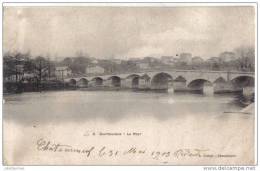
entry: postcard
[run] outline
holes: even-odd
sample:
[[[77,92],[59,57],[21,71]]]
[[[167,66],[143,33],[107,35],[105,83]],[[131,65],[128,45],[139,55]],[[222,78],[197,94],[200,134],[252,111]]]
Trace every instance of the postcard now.
[[[3,158],[3,166],[48,165],[169,165],[256,165],[255,130],[256,125],[255,84],[256,62],[256,4],[252,3],[239,5],[226,3],[218,4],[203,3],[197,4],[127,3],[115,4],[111,3],[66,5],[41,5],[37,4],[27,5],[4,3],[3,8]]]

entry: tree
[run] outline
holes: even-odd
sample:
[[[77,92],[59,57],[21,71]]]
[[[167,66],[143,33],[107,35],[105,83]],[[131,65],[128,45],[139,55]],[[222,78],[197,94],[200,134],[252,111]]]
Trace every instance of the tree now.
[[[40,84],[41,86],[42,80],[44,80],[48,77],[49,73],[48,73],[50,66],[50,65],[49,61],[44,58],[44,57],[39,56],[37,57],[33,60],[34,68],[34,72],[36,76],[37,82],[37,87],[39,88]]]
[[[90,63],[91,65],[91,60],[89,58],[85,57],[75,57],[70,67],[71,68],[73,73],[81,74],[85,73],[86,68]]]
[[[245,47],[241,46],[241,47],[235,49],[235,53],[238,58],[238,68],[243,71],[254,71],[255,59],[255,51],[254,47]]]
[[[71,66],[73,63],[73,62],[72,58],[68,57],[67,57],[64,59],[63,60],[61,63],[61,64],[66,66],[71,67]]]

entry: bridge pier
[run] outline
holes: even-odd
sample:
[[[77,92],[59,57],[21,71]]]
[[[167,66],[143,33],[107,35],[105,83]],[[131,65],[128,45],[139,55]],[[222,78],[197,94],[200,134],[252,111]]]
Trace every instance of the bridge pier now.
[[[78,81],[77,80],[76,86],[79,88],[87,88],[88,86],[88,80],[87,80],[83,78],[81,79]]]
[[[106,79],[108,80],[103,80],[103,86],[106,87],[112,87],[112,79]]]
[[[132,85],[132,79],[131,78],[127,78],[125,79],[121,79],[121,88],[124,89],[132,89],[133,88]]]
[[[90,82],[89,80],[88,87],[94,87],[95,83],[95,81],[91,80]]]
[[[139,77],[138,89],[141,90],[150,90],[151,88],[151,81],[149,80],[151,80],[149,76],[145,75],[141,77]]]

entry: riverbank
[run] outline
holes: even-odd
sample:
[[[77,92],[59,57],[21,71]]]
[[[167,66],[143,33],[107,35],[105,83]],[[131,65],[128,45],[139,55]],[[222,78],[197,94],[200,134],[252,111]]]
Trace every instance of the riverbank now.
[[[37,83],[29,83],[17,82],[19,83],[13,82],[7,82],[3,84],[3,93],[6,94],[17,94],[27,92],[32,92],[51,91],[55,91],[70,90],[74,90],[77,88],[72,86],[71,86],[67,83],[63,83],[63,82],[56,80],[55,81],[43,82],[41,84]]]
[[[243,113],[252,114],[252,116],[255,112],[255,103],[251,103],[251,104],[244,108],[239,112]]]

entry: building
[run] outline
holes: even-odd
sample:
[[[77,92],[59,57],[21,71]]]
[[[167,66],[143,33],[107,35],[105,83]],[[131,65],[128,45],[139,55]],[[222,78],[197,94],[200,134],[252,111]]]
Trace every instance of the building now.
[[[35,77],[37,77],[35,73],[31,73],[27,72],[25,73],[24,73],[23,77],[23,81],[24,83],[28,83],[30,81],[36,81],[37,78]]]
[[[26,79],[31,79],[36,77],[37,76],[33,73],[24,73],[23,78]]]
[[[161,62],[164,64],[173,64],[174,63],[174,59],[173,56],[161,56]]]
[[[98,66],[90,66],[86,68],[86,74],[103,74],[105,71],[106,70],[102,67]]]
[[[65,66],[57,66],[55,69],[55,76],[60,79],[62,79],[72,75],[72,71],[69,67]]]

